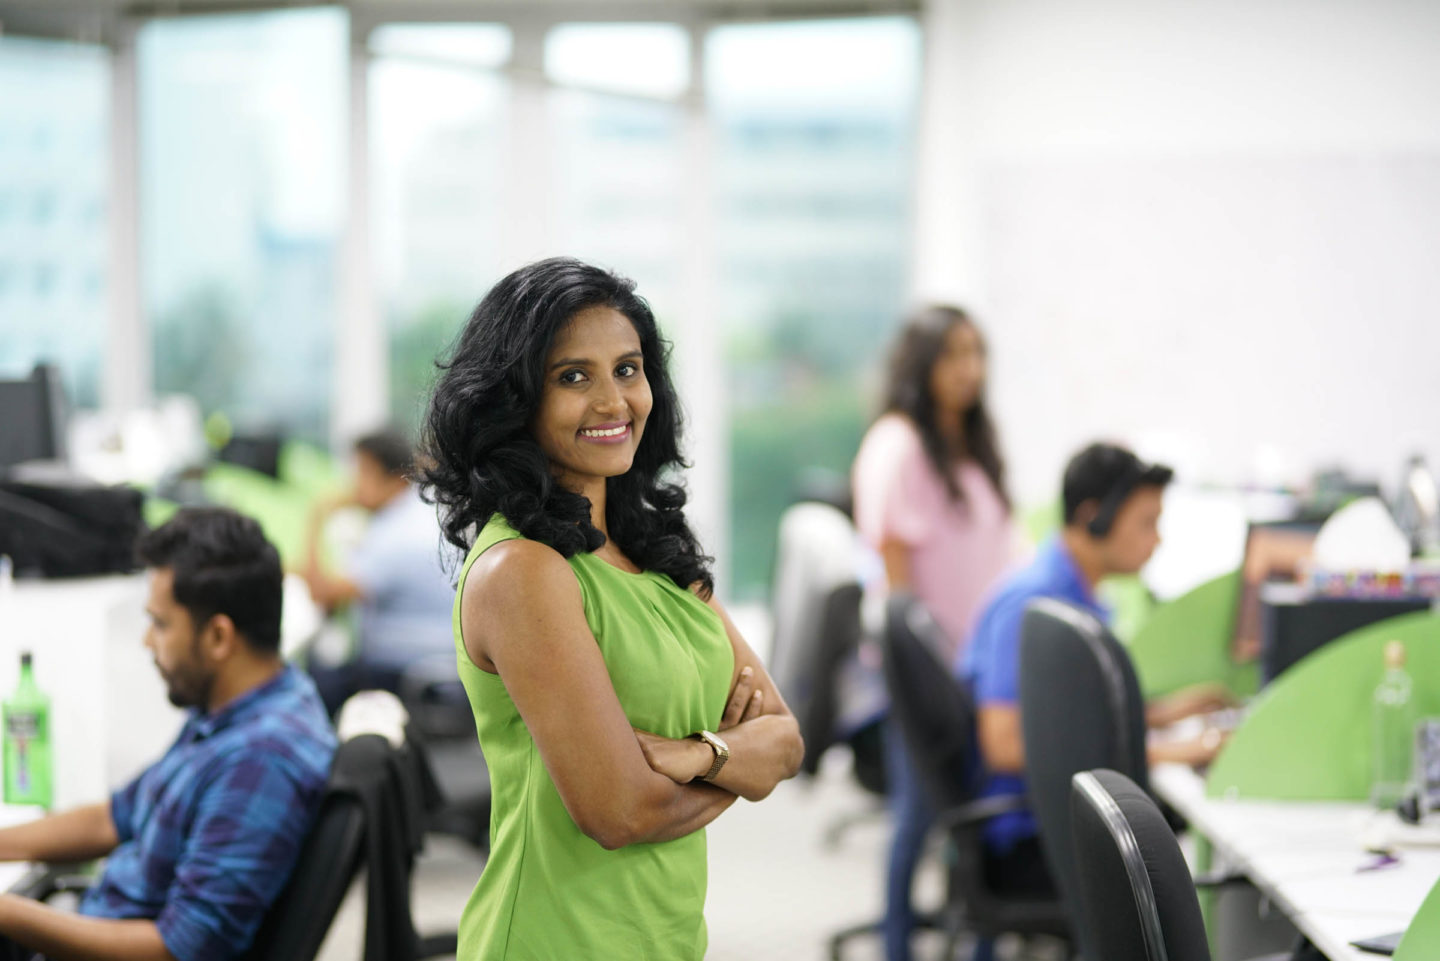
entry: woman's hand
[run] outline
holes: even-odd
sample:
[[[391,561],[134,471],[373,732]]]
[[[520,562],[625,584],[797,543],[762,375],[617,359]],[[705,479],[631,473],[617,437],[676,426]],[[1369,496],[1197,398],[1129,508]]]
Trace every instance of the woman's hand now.
[[[653,771],[662,774],[678,784],[686,784],[707,773],[714,760],[714,751],[708,744],[693,738],[676,740],[653,734],[636,728],[635,735],[645,758]]]
[[[745,666],[740,672],[727,701],[717,733],[724,731],[746,721],[762,715],[764,707],[764,697],[763,690],[756,686],[754,673],[751,667]]]

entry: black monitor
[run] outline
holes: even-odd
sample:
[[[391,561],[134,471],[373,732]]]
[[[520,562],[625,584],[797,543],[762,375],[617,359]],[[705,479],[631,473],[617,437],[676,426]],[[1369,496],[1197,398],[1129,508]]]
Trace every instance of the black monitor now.
[[[26,461],[65,461],[66,402],[58,370],[50,364],[38,364],[28,378],[17,380],[0,380],[0,471]]]

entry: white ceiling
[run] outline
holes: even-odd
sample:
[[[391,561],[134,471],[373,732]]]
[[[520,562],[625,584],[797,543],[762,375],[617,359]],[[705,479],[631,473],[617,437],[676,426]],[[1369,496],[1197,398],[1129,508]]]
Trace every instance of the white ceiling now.
[[[541,19],[546,20],[644,20],[667,19],[716,22],[905,13],[918,11],[923,0],[332,0],[328,3],[308,0],[0,0],[0,35],[49,37],[87,42],[106,42],[116,35],[115,25],[125,20],[193,14],[235,12],[314,6],[343,6],[349,8],[358,24],[402,20],[432,21]]]

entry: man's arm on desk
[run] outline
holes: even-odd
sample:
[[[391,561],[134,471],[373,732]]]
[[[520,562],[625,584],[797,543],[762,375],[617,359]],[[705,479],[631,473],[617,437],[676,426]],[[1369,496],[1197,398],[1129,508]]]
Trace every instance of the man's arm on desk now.
[[[110,803],[106,801],[82,807],[22,824],[0,829],[0,861],[32,861],[47,862],[86,861],[107,855],[119,844],[119,838],[112,816]]]
[[[0,894],[0,933],[27,948],[40,952],[52,961],[173,961],[153,920],[119,920],[84,917],[54,909],[44,904],[11,894]]]
[[[0,894],[0,934],[56,961],[103,959],[110,961],[175,961],[165,946],[155,923],[149,920],[117,920],[81,917],[17,895]],[[94,859],[110,853],[120,843],[108,802],[102,802],[0,830],[0,861],[78,861]]]

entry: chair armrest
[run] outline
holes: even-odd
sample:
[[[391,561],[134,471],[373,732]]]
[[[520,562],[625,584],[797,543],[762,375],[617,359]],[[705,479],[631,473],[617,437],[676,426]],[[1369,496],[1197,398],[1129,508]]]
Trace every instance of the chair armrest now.
[[[1007,794],[992,796],[975,800],[943,811],[936,817],[936,825],[948,830],[977,828],[999,815],[1029,809],[1028,796]]]
[[[87,862],[38,864],[8,891],[33,900],[44,901],[62,892],[84,893],[93,885],[96,879],[94,875],[85,871],[93,865]]]

